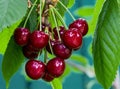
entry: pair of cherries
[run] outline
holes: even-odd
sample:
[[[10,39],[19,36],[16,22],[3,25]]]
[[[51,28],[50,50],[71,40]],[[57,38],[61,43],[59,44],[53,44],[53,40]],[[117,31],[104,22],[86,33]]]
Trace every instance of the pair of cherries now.
[[[69,29],[67,30],[63,27],[62,26],[54,28],[52,32],[50,29],[47,35],[44,31],[46,29],[43,29],[43,31],[36,30],[31,33],[30,32],[28,29],[24,28],[17,28],[14,33],[14,38],[16,43],[22,47],[22,51],[25,57],[29,59],[26,64],[25,69],[28,76],[33,79],[37,79],[41,78],[46,81],[52,81],[53,79],[58,77],[62,75],[64,71],[65,67],[65,59],[67,59],[71,56],[72,52],[72,50],[76,50],[80,48],[82,44],[82,37],[85,36],[88,31],[88,25],[85,19],[79,18],[69,25]],[[39,54],[41,54],[43,48],[47,48],[45,49],[50,53],[54,52],[53,53],[56,57],[52,59],[49,60],[46,64],[39,60],[35,60],[35,58],[37,58]],[[51,39],[51,33],[53,33],[54,39]],[[60,38],[59,40],[58,32],[59,32]],[[57,31],[57,28],[59,28],[59,31]]]

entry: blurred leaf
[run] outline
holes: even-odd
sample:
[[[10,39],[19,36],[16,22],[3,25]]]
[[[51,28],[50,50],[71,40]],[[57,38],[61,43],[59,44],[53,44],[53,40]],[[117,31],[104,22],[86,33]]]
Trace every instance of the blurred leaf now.
[[[23,18],[23,16],[25,16],[27,9],[27,0],[0,0],[0,31],[4,29],[2,28],[6,28],[6,27],[11,25],[15,23],[19,20]]]
[[[86,16],[92,16],[93,15],[94,7],[92,6],[85,6],[81,7],[76,10],[75,9],[75,14],[79,16],[85,17]]]
[[[1,41],[0,46],[0,54],[4,54],[4,53],[6,49],[10,39],[13,34],[13,33],[15,29],[20,23],[22,21],[18,21],[18,22],[9,27],[8,27],[4,29],[2,29],[4,30],[0,32],[0,43]]]
[[[84,56],[76,54],[72,55],[71,55],[70,59],[80,63],[84,65],[85,65],[89,62],[88,61]]]
[[[96,76],[99,82],[103,85],[104,89],[109,89],[112,84],[112,83],[114,80],[119,66],[120,60],[120,52],[119,54],[120,48],[120,36],[119,38],[120,32],[120,14],[118,5],[117,0],[106,0],[106,1],[103,6],[102,10],[99,16],[97,26],[94,37],[93,46],[94,62],[94,64]]]
[[[62,89],[62,84],[59,79],[55,78],[51,83],[52,89]]]
[[[89,25],[89,27],[88,34],[92,34],[93,35],[94,34],[94,30],[95,30],[98,19],[98,17],[103,6],[105,0],[97,0],[96,3],[95,7],[94,8],[93,16],[92,20]]]
[[[69,0],[69,2],[67,6],[69,8],[70,8],[74,5],[75,1],[76,0]]]
[[[15,43],[13,38],[12,36],[9,42],[8,46],[4,55],[2,63],[2,70],[3,76],[6,82],[6,85],[8,88],[9,84],[10,78],[13,76],[16,71],[18,71],[18,70],[23,62],[24,61],[24,57],[22,53],[22,48]]]

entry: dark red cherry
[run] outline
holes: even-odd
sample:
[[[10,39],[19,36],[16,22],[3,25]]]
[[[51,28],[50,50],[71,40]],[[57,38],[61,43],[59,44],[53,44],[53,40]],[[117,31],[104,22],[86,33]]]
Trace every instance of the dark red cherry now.
[[[23,54],[26,58],[31,59],[37,58],[40,51],[39,49],[35,49],[32,45],[28,43],[27,45],[23,46],[22,50]]]
[[[45,81],[50,82],[55,78],[52,76],[46,71],[43,77],[41,78]]]
[[[56,44],[59,44],[61,42],[57,40],[52,40],[51,38],[50,43],[51,44],[48,43],[46,47],[46,50],[50,53],[52,54],[50,47],[50,44],[52,49],[54,48],[52,47]]]
[[[82,43],[82,35],[79,31],[74,28],[71,28],[65,32],[63,37],[63,41],[66,46],[71,49],[77,49],[81,47]]]
[[[88,24],[86,20],[82,18],[80,18],[76,20],[68,26],[70,27],[68,28],[76,28],[81,32],[83,36],[87,34],[88,30]]]
[[[72,52],[72,50],[66,47],[63,43],[58,43],[60,44],[55,44],[53,47],[53,51],[56,56],[62,58],[62,59],[66,59],[70,57]]]
[[[16,28],[14,33],[14,37],[15,41],[18,45],[23,46],[27,44],[29,40],[30,32],[27,28]]]
[[[54,58],[49,61],[48,60],[47,66],[47,70],[50,75],[54,77],[58,77],[62,75],[65,69],[65,64],[64,60],[58,57],[56,57]]]
[[[47,34],[42,31],[37,31],[37,30],[33,32],[30,36],[30,43],[34,48],[41,49],[45,47],[48,43],[49,38],[48,34]]]
[[[45,66],[43,62],[36,60],[31,59],[31,60],[28,61],[25,66],[25,70],[27,75],[32,79],[36,80],[43,77],[43,76],[45,72]]]
[[[61,39],[63,35],[66,30],[65,27],[61,26],[57,28],[59,28],[59,32]],[[54,34],[54,38],[57,40],[59,39],[58,34],[56,26],[53,30]]]

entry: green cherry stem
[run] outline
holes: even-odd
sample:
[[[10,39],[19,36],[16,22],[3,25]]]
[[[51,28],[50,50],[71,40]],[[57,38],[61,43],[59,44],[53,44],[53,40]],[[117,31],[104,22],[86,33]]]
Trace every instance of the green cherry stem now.
[[[53,9],[55,13],[59,19],[66,29],[68,29],[68,28],[64,21],[62,16],[60,14],[56,9],[56,8],[53,7]]]
[[[75,19],[73,15],[72,14],[64,4],[59,0],[58,1],[69,14],[73,20],[74,22],[75,20]]]
[[[57,31],[58,36],[59,40],[60,42],[61,40],[61,36],[60,38],[59,30],[57,22],[53,8],[53,6],[49,5],[50,6],[50,10],[54,20]]]
[[[44,49],[44,63],[47,63],[47,57],[48,59],[47,55],[47,51],[45,47]]]
[[[32,12],[32,11],[34,8],[37,2],[37,0],[35,0],[35,1],[32,6],[27,16],[23,26],[25,29],[25,27],[30,16]]]
[[[42,10],[41,12],[42,8],[42,4],[41,0],[40,1],[40,7],[39,12],[39,16],[40,28],[39,26],[41,32],[42,30],[42,25],[41,27],[42,23],[41,21],[42,19],[42,15],[41,17],[42,13]]]

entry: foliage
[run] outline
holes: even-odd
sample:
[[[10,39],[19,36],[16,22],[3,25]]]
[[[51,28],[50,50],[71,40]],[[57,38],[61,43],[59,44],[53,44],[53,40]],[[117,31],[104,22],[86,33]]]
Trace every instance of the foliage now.
[[[120,28],[118,26],[120,25],[119,22],[120,21],[119,17],[120,15],[117,13],[119,13],[119,9],[118,4],[116,0],[112,1],[110,0],[106,0],[106,1],[103,6],[103,8],[99,16],[98,21],[96,28],[93,44],[94,63],[95,68],[96,76],[99,82],[103,85],[104,89],[109,89],[113,82],[117,72],[120,61],[120,59],[119,61],[120,56],[118,52],[119,52],[120,48],[119,44],[120,40],[119,36],[120,32]]]

